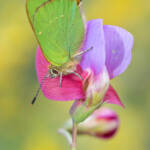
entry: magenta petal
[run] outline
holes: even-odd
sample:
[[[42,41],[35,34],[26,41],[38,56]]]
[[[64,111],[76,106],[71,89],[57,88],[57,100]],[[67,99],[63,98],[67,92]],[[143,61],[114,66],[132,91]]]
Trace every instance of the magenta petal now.
[[[111,104],[115,104],[120,106],[124,108],[124,106],[120,99],[118,95],[112,86],[110,85],[107,92],[106,93],[105,97],[104,98],[104,102]]]
[[[130,33],[123,29],[119,27],[108,25],[104,25],[104,30],[106,46],[106,64],[110,77],[110,78],[114,78],[114,77],[119,75],[124,72],[130,63],[131,59],[131,52],[133,45],[133,37]]]
[[[112,110],[108,108],[103,107],[94,112],[94,115],[97,115],[97,119],[100,119],[98,120],[103,119],[110,121],[109,120],[117,119],[118,117],[118,115],[116,114],[117,113]]]
[[[87,26],[87,30],[85,38],[82,49],[83,51],[88,49],[92,47],[93,47],[93,49],[85,53],[84,54],[82,58],[81,65],[82,69],[84,70],[88,68],[91,68],[89,69],[93,70],[94,74],[99,74],[103,69],[105,65],[105,42],[103,28],[103,23],[101,19],[96,19],[98,20],[93,20],[88,22]]]
[[[84,98],[84,95],[82,89],[82,81],[77,77],[73,75],[66,75],[68,76],[63,76],[62,85],[62,87],[60,87],[60,79],[58,78],[52,79],[48,77],[45,81],[42,87],[42,91],[45,97],[52,100],[58,100],[63,101],[72,100],[76,100]],[[45,75],[48,71],[50,64],[45,58],[43,55],[41,49],[40,51],[40,47],[37,48],[36,61],[36,69],[39,82],[41,83],[42,80]]]

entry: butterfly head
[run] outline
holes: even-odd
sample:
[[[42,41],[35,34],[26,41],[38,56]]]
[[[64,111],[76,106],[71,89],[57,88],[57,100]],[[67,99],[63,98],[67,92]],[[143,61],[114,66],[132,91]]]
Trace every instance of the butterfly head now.
[[[56,78],[60,76],[61,74],[64,75],[73,74],[71,73],[75,72],[76,68],[76,65],[79,63],[75,61],[70,61],[65,64],[61,66],[50,65],[49,70],[49,76],[52,78]]]

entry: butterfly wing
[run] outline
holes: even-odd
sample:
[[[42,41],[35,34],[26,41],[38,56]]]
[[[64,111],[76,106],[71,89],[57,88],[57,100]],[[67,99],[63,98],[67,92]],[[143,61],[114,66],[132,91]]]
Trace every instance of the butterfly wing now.
[[[31,23],[44,55],[53,65],[60,66],[69,61],[70,57],[71,56],[79,49],[82,43],[84,36],[84,27],[82,19],[78,5],[76,0],[53,0],[45,1],[40,0],[41,2],[42,3],[35,2],[38,0],[28,0],[27,5],[27,9]]]

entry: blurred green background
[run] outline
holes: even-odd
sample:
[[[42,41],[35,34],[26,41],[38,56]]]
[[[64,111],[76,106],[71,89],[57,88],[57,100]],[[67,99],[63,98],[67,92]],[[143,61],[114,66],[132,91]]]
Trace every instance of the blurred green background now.
[[[42,94],[40,96],[36,104],[32,107],[29,105],[36,91],[38,84],[35,69],[35,55],[37,43],[27,19],[25,8],[25,0],[0,0],[0,64],[0,150],[69,150],[69,147],[65,139],[57,133],[57,129],[62,126],[63,122],[69,118],[68,110],[73,102],[60,102],[50,101],[44,98]],[[108,141],[96,139],[91,137],[78,137],[78,150],[128,150],[149,150],[150,144],[150,91],[149,93],[150,87],[150,49],[150,1],[148,0],[84,0],[84,8],[88,20],[99,18],[104,18],[104,24],[108,24],[120,26],[131,32],[134,36],[135,40],[132,63],[126,72],[122,75],[114,79],[112,83],[119,94],[127,109],[123,109],[117,106],[107,105],[117,111],[120,117],[121,125],[118,134],[112,139]]]

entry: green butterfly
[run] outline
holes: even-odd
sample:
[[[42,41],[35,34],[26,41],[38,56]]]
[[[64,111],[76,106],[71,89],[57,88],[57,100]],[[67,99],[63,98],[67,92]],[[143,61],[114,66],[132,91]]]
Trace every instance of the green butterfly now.
[[[31,0],[27,0],[27,11],[30,22],[34,31],[43,53],[47,60],[51,63],[50,70],[50,76],[52,77],[56,77],[60,76],[62,79],[62,75],[73,73],[79,76],[80,77],[77,73],[75,73],[76,66],[79,62],[79,59],[75,59],[79,56],[83,54],[84,53],[79,51],[83,41],[84,37],[84,26],[81,15],[79,6],[78,6],[81,0]]]

